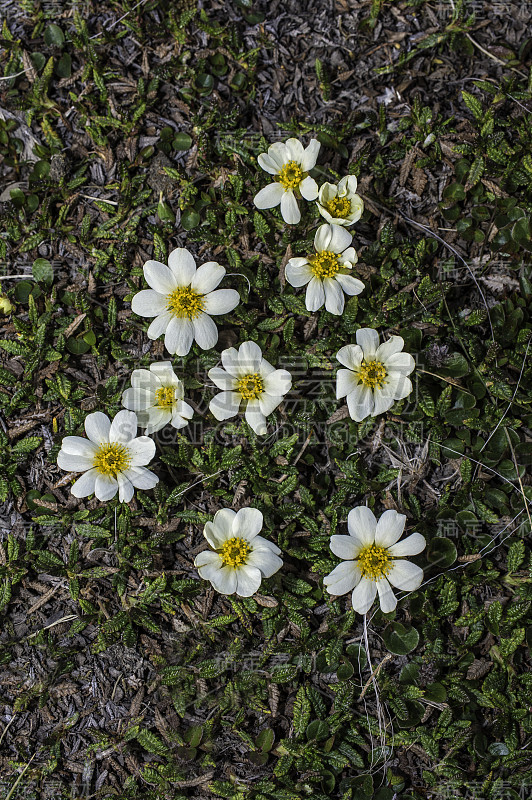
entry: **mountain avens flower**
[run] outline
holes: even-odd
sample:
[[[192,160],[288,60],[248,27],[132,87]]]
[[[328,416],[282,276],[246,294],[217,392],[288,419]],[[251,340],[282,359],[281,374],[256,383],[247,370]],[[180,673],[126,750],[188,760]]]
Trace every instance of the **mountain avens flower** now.
[[[376,416],[385,412],[398,400],[406,397],[412,392],[412,384],[408,376],[416,366],[412,355],[402,352],[404,341],[401,336],[393,336],[380,346],[378,332],[370,327],[357,330],[356,337],[357,344],[343,346],[336,355],[337,360],[347,368],[337,371],[337,399],[346,397],[350,415],[357,423],[369,416]]]
[[[348,227],[359,220],[364,210],[363,199],[356,193],[357,185],[357,178],[353,175],[341,179],[338,184],[325,183],[320,187],[317,202],[319,213],[330,223]]]
[[[284,143],[276,142],[269,147],[267,153],[263,153],[258,156],[258,162],[262,169],[274,176],[275,182],[268,185],[258,192],[254,199],[255,206],[260,209],[270,209],[280,204],[281,215],[287,224],[296,224],[301,220],[301,215],[298,205],[297,198],[301,197],[308,201],[314,201],[318,196],[318,187],[316,181],[307,174],[316,164],[320,143],[314,138],[305,149],[300,141],[294,138],[290,138]]]
[[[407,517],[392,510],[385,511],[377,521],[372,511],[363,505],[349,511],[347,524],[349,535],[332,535],[330,542],[332,553],[344,560],[323,580],[327,590],[331,595],[342,595],[352,591],[352,603],[354,610],[366,615],[378,593],[381,610],[386,613],[396,609],[397,601],[391,586],[399,590],[413,591],[421,585],[423,578],[423,569],[402,557],[418,555],[426,546],[425,538],[416,531],[402,541],[398,541],[403,533]]]
[[[145,467],[155,456],[155,443],[147,436],[136,437],[138,420],[135,412],[124,410],[118,413],[111,422],[108,416],[101,412],[95,412],[88,415],[85,420],[85,429],[88,439],[76,436],[67,436],[63,439],[57,459],[58,466],[64,470],[84,473],[71,487],[72,494],[79,498],[86,497],[94,493],[101,502],[112,499],[118,491],[120,502],[128,502],[133,498],[134,488],[151,490],[158,482],[158,477]]]
[[[155,317],[147,332],[148,337],[153,340],[165,335],[165,346],[169,353],[184,356],[188,354],[194,339],[204,351],[214,347],[218,339],[217,328],[210,315],[220,315],[228,313],[236,307],[240,300],[238,292],[232,289],[215,289],[226,274],[225,268],[216,262],[206,262],[197,269],[192,255],[186,248],[177,248],[170,253],[167,266],[152,259],[144,264],[144,276],[151,289],[139,291],[132,299],[131,308],[137,314],[144,317]]]
[[[212,549],[203,551],[197,555],[194,563],[201,578],[211,582],[214,589],[223,594],[230,595],[235,593],[240,596],[249,597],[258,591],[263,577],[268,578],[280,569],[283,563],[279,555],[281,551],[276,545],[259,535],[263,525],[263,515],[257,508],[247,507],[236,512],[230,509],[222,509],[216,513],[212,522],[206,523],[203,534]]]
[[[223,368],[217,367],[209,369],[208,375],[215,385],[223,391],[215,395],[209,403],[209,407],[214,416],[221,421],[234,417],[239,413],[241,404],[245,404],[245,419],[258,436],[267,433],[266,417],[275,410],[282,401],[284,395],[291,389],[291,375],[287,370],[274,368],[262,355],[260,347],[250,340],[240,345],[238,351],[234,348],[229,348],[221,352]]]
[[[294,287],[307,286],[305,304],[308,311],[316,311],[324,305],[327,311],[336,315],[341,315],[344,309],[344,292],[349,295],[357,295],[363,291],[364,283],[347,273],[358,261],[356,250],[351,246],[352,236],[345,228],[335,225],[324,224],[317,229],[314,240],[315,253],[306,257],[296,257],[289,259],[285,269],[286,280]]]
[[[138,424],[145,429],[145,434],[151,434],[159,430],[169,423],[175,428],[179,429],[187,425],[193,415],[194,410],[184,399],[184,388],[182,382],[175,374],[170,361],[154,362],[146,369],[138,369],[133,371],[131,377],[131,388],[126,389],[122,395],[122,404],[127,408],[136,412],[138,419]]]

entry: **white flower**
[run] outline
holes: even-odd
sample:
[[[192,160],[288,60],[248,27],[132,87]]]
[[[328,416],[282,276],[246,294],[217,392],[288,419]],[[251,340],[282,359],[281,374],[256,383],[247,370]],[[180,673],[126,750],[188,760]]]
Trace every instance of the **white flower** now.
[[[216,262],[206,262],[197,269],[192,255],[186,248],[177,248],[170,253],[167,266],[157,261],[149,260],[144,265],[144,276],[151,289],[139,291],[132,299],[131,308],[137,314],[144,317],[155,317],[147,331],[148,337],[153,340],[165,333],[165,346],[169,353],[184,356],[188,354],[194,339],[203,350],[212,349],[218,340],[218,330],[210,315],[220,315],[228,313],[238,305],[240,298],[238,292],[232,289],[222,289],[214,291],[226,273],[225,268]]]
[[[284,143],[276,142],[269,147],[267,154],[263,153],[258,156],[258,162],[262,169],[272,175],[276,176],[275,182],[268,185],[258,192],[254,199],[254,203],[258,209],[269,209],[280,204],[282,217],[287,224],[296,224],[302,219],[296,198],[296,194],[311,202],[318,197],[318,187],[316,181],[307,174],[315,166],[320,146],[319,141],[313,138],[305,150],[302,144],[296,138],[290,138]]]
[[[182,382],[175,374],[170,361],[151,363],[148,369],[137,369],[132,372],[131,379],[131,387],[124,391],[122,395],[122,404],[127,408],[137,413],[138,423],[141,427],[146,428],[145,433],[150,434],[159,430],[169,423],[175,428],[179,429],[187,425],[194,413],[193,409],[184,399],[184,388]]]
[[[291,375],[287,370],[274,368],[262,355],[260,347],[252,341],[247,341],[240,345],[238,352],[235,348],[229,348],[221,352],[223,368],[216,367],[209,370],[209,377],[222,392],[213,397],[208,405],[215,418],[222,421],[238,415],[241,402],[246,402],[245,419],[256,434],[263,435],[267,432],[266,417],[275,410],[291,387]]]
[[[412,356],[403,352],[404,340],[399,336],[393,336],[380,346],[378,332],[370,327],[357,330],[356,336],[357,344],[346,345],[340,349],[336,355],[337,360],[348,369],[338,369],[336,395],[338,400],[346,395],[350,416],[358,423],[370,415],[373,417],[386,411],[398,400],[406,397],[412,392],[412,383],[407,376],[414,370],[415,362]]]
[[[350,295],[356,295],[363,291],[364,283],[346,273],[357,263],[358,258],[355,249],[351,247],[352,235],[341,226],[324,224],[317,229],[314,240],[315,254],[307,258],[297,257],[289,259],[285,269],[286,280],[295,288],[308,284],[305,298],[306,308],[310,311],[316,311],[324,305],[327,311],[336,315],[341,315],[344,309],[344,292]]]
[[[344,560],[323,580],[328,592],[333,595],[341,595],[352,591],[352,603],[354,610],[361,614],[368,613],[378,591],[381,610],[386,613],[395,610],[397,600],[391,587],[405,591],[413,591],[421,585],[423,578],[423,569],[401,557],[419,554],[426,546],[425,538],[420,533],[413,533],[401,542],[398,541],[404,530],[406,516],[391,510],[384,512],[378,521],[371,510],[363,505],[350,510],[348,517],[348,535],[332,535],[330,542],[332,553]]]
[[[226,595],[235,594],[244,597],[252,596],[259,588],[263,577],[268,578],[280,569],[284,562],[278,555],[282,552],[276,545],[259,535],[263,525],[263,515],[257,508],[247,507],[236,512],[230,509],[222,509],[215,514],[213,522],[209,522],[205,525],[203,534],[214,551],[206,550],[197,555],[194,563],[198,570],[200,577],[210,581],[215,590]]]
[[[356,194],[357,184],[357,178],[352,175],[341,179],[337,185],[326,183],[320,187],[317,203],[319,212],[328,222],[343,226],[350,226],[359,220],[364,210],[363,198]]]
[[[68,436],[64,438],[57,459],[58,466],[64,470],[85,473],[72,485],[71,492],[75,497],[82,498],[94,493],[101,502],[112,499],[118,490],[120,502],[128,502],[133,498],[134,488],[147,490],[154,487],[159,481],[158,477],[145,467],[155,456],[155,442],[147,436],[136,437],[137,429],[137,415],[131,411],[124,410],[117,413],[112,422],[106,414],[99,412],[89,414],[85,420],[85,429],[88,439],[76,436]]]

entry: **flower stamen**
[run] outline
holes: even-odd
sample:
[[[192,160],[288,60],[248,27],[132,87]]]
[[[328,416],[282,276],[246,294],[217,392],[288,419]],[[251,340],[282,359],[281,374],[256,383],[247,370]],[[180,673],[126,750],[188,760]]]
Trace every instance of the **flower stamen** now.
[[[283,166],[277,176],[278,180],[285,189],[290,190],[297,188],[303,179],[304,174],[299,164],[292,160]]]
[[[255,373],[253,374],[249,374],[239,379],[237,383],[237,391],[243,399],[250,400],[259,397],[264,391],[264,383],[262,378],[259,374]]]
[[[175,391],[173,386],[167,386],[156,390],[155,394],[155,398],[157,406],[163,408],[167,408],[173,406],[175,398]]]
[[[386,369],[383,363],[375,360],[371,361],[367,361],[363,360],[358,372],[358,376],[361,382],[366,386],[373,389],[380,389],[384,385],[387,373]]]
[[[331,251],[322,251],[309,259],[310,267],[312,272],[318,279],[333,278],[338,273],[342,266],[337,254]]]
[[[346,219],[351,212],[351,201],[346,197],[335,197],[330,202],[325,205],[326,209],[333,218]]]
[[[189,287],[179,287],[167,296],[167,307],[176,317],[181,318],[196,319],[204,309],[205,304],[203,296],[195,292]]]
[[[241,566],[245,565],[248,556],[251,551],[251,549],[246,541],[238,537],[232,537],[223,544],[220,554],[224,566],[228,566],[236,569]]]
[[[130,451],[124,445],[116,443],[101,444],[94,458],[94,467],[102,474],[108,477],[116,478],[117,474],[123,472],[130,466],[131,460]]]
[[[360,569],[362,577],[375,581],[384,577],[391,570],[391,560],[388,552],[386,548],[374,544],[365,548],[359,553],[358,560],[358,565]]]

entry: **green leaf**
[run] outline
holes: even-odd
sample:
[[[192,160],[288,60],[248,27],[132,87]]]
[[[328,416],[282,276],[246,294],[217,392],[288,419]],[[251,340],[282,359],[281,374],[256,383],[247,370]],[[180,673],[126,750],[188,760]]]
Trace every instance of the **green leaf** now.
[[[393,622],[384,629],[383,634],[383,640],[385,645],[390,652],[399,655],[405,655],[411,652],[417,647],[419,640],[419,634],[417,630],[411,626],[406,626],[398,622]]]
[[[62,47],[65,41],[65,37],[62,31],[58,26],[54,24],[50,24],[46,29],[44,33],[44,39],[45,43],[49,46]]]
[[[47,284],[51,284],[53,280],[54,274],[53,268],[50,262],[47,259],[39,258],[34,261],[32,269],[32,273],[35,280]]]

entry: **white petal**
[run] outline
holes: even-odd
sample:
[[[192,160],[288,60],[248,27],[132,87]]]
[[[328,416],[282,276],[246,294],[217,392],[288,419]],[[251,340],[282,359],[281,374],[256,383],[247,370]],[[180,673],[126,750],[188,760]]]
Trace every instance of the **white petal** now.
[[[389,613],[395,609],[397,604],[397,600],[387,579],[383,577],[376,581],[376,585],[378,591],[381,610],[385,613]]]
[[[86,433],[89,439],[96,444],[108,443],[111,424],[109,417],[105,414],[101,412],[95,412],[88,415],[87,416],[84,424]]]
[[[262,378],[265,379],[271,374],[277,370],[263,357],[259,367],[259,373]],[[286,372],[283,369],[282,372]]]
[[[132,372],[131,377],[131,386],[135,389],[139,389],[144,391],[148,391],[153,394],[162,386],[158,376],[151,369],[137,369]],[[168,364],[170,362],[162,362]]]
[[[376,582],[363,577],[353,591],[352,596],[352,603],[354,610],[361,614],[365,614],[371,608],[377,592]]]
[[[131,301],[131,307],[133,312],[138,315],[144,317],[154,317],[165,312],[167,308],[167,296],[159,293],[151,289],[143,290],[134,295]]]
[[[323,283],[319,278],[313,276],[307,287],[305,300],[306,308],[310,311],[316,311],[321,307],[322,307],[325,301],[325,293]]]
[[[268,149],[268,157],[277,165],[279,170],[291,159],[288,148],[285,143],[275,142]]]
[[[393,397],[388,397],[390,396],[376,388],[373,392],[373,408],[370,415],[374,417],[384,413],[390,409],[394,403]]]
[[[346,250],[352,244],[352,235],[343,227],[332,223],[331,228],[331,237],[327,248],[333,252],[339,254]]]
[[[248,401],[245,412],[245,418],[248,424],[254,431],[258,435],[265,435],[267,432],[267,428],[266,419],[263,413],[261,412],[259,403],[257,399],[253,399]]]
[[[127,503],[130,502],[133,497],[134,493],[134,487],[128,477],[123,473],[118,473],[117,476],[118,489],[119,497],[119,501]]]
[[[355,265],[358,261],[358,256],[356,251],[354,247],[349,247],[340,254],[340,259],[344,267],[350,268]]]
[[[338,565],[325,577],[323,582],[329,593],[338,596],[346,593],[352,591],[354,587],[358,584],[361,578],[360,570],[356,561],[344,561]]]
[[[379,345],[379,338],[378,333],[375,329],[369,328],[360,328],[356,334],[356,340],[363,350],[365,360],[371,360],[375,359],[376,351]]]
[[[371,509],[365,506],[359,506],[352,509],[348,515],[347,524],[349,533],[361,547],[367,547],[374,543],[377,521]]]
[[[382,514],[377,523],[375,535],[375,544],[381,547],[387,548],[396,543],[401,536],[404,530],[406,522],[406,516],[390,508]]]
[[[402,351],[404,346],[404,341],[402,337],[398,336],[392,336],[387,341],[379,345],[376,354],[377,361],[385,362],[392,356]]]
[[[361,548],[353,536],[345,535],[332,535],[330,541],[330,548],[333,554],[344,560],[353,560],[357,558]],[[350,589],[346,589],[346,591],[350,591]]]
[[[252,507],[245,507],[238,511],[232,521],[232,532],[234,536],[241,537],[247,541],[251,541],[259,534],[263,527],[263,514],[259,509]]]
[[[86,497],[95,492],[95,484],[98,473],[96,469],[90,469],[77,479],[77,481],[72,485],[71,490],[72,495],[78,498]]]
[[[409,591],[413,591],[421,585],[423,578],[423,570],[418,566],[408,561],[402,560],[392,561],[392,567],[390,571],[387,575],[389,582],[395,587],[400,590]]]
[[[191,348],[194,337],[194,327],[191,320],[187,318],[182,318],[172,317],[165,332],[165,346],[169,353],[181,356],[187,355]]]
[[[177,286],[190,286],[196,271],[196,266],[194,258],[190,252],[185,248],[175,248],[170,254],[168,260],[169,267],[174,277]]]
[[[92,469],[94,462],[94,457],[87,458],[83,457],[78,454],[75,455],[70,453],[66,453],[64,450],[60,450],[57,456],[57,464],[59,468],[69,472],[84,472]]]
[[[315,180],[312,177],[308,176],[299,184],[299,190],[303,198],[308,201],[312,201],[316,199],[318,195],[318,186]]]
[[[326,182],[319,188],[318,202],[323,205],[328,203],[337,196],[338,191],[336,185]],[[338,188],[341,186],[338,184]]]
[[[343,347],[336,353],[336,359],[342,364],[352,370],[358,371],[359,368],[363,359],[363,350],[357,345],[350,344]]]
[[[242,343],[239,348],[238,355],[239,369],[243,370],[243,374],[254,374],[259,372],[260,366],[262,359],[262,349],[254,342],[249,340]],[[222,355],[222,362],[223,360],[223,353]]]
[[[332,225],[324,224],[319,226],[315,233],[314,242],[315,251],[319,252],[324,251],[329,249],[328,245],[331,240],[332,236]]]
[[[199,346],[204,350],[208,350],[214,347],[218,340],[218,330],[215,323],[208,314],[201,312],[193,321],[194,337]]]
[[[145,278],[149,286],[161,295],[167,295],[171,293],[175,290],[176,286],[175,278],[171,270],[165,265],[159,262],[150,260],[146,262],[143,269]]]
[[[341,179],[338,185],[339,193],[346,194],[354,195],[356,192],[358,183],[356,175],[350,175]]]
[[[213,291],[206,295],[204,299],[205,304],[204,309],[207,314],[219,315],[226,314],[233,310],[240,303],[240,297],[238,291],[231,289],[222,289]]]
[[[336,280],[340,285],[346,294],[351,295],[357,295],[361,293],[364,288],[364,284],[359,280],[349,275],[340,273],[336,275]]]
[[[193,277],[190,285],[192,290],[201,295],[205,295],[213,291],[219,284],[227,272],[224,267],[218,263],[211,261],[203,264],[198,268]]]
[[[318,156],[321,145],[317,139],[312,139],[309,144],[305,149],[301,163],[301,167],[303,171],[307,171],[311,170],[315,166]]]
[[[66,454],[78,456],[87,459],[93,459],[98,449],[93,442],[85,438],[77,436],[68,436],[63,438],[61,445],[61,451]]]
[[[194,565],[196,568],[210,566],[214,567],[215,569],[219,569],[222,563],[220,555],[210,550],[204,550],[195,556]],[[204,574],[200,573],[202,577],[206,577]]]
[[[258,535],[253,538],[253,551],[261,551],[268,550],[280,556],[281,552],[279,547],[273,542],[263,537],[263,536]]]
[[[256,567],[244,565],[236,571],[237,582],[236,591],[237,595],[244,597],[249,597],[256,593],[260,586],[262,578],[260,570]]]
[[[416,555],[423,551],[425,549],[426,543],[425,537],[416,532],[413,533],[405,539],[389,547],[389,554],[395,557],[400,557]]]
[[[156,448],[155,443],[152,439],[147,436],[140,436],[128,442],[128,448],[131,454],[131,466],[136,467],[145,466],[152,460],[155,455]]]
[[[405,375],[409,375],[415,367],[415,360],[410,354],[402,352],[403,353],[397,353],[391,356],[386,359],[386,367],[390,370],[398,371]]]
[[[286,265],[285,270],[285,276],[288,283],[294,287],[300,287],[308,283],[312,279],[313,274],[310,268],[308,260],[305,258],[291,258]]]
[[[281,184],[276,182],[268,185],[259,191],[253,200],[256,207],[260,209],[267,209],[275,207],[281,203],[281,200],[285,193],[285,189]]]
[[[343,313],[345,301],[341,286],[338,281],[331,278],[324,278],[323,283],[325,295],[325,307],[328,312],[336,315],[340,315]]]
[[[164,313],[156,317],[149,326],[147,330],[147,335],[149,339],[154,340],[158,338],[166,332],[169,324],[173,318],[173,314],[169,311],[165,311]]]
[[[146,413],[146,418],[144,422],[144,415],[141,422],[139,419],[139,427],[145,427],[145,431],[146,435],[154,433],[161,429],[171,421],[172,417],[171,409],[155,407],[149,409]]]
[[[336,398],[340,399],[354,391],[357,385],[357,377],[350,369],[338,369],[336,377]]]
[[[180,401],[177,408],[173,413],[171,419],[171,423],[174,428],[179,429],[188,425],[194,414],[194,409],[187,403],[183,401]]]
[[[260,411],[266,417],[274,411],[279,405],[283,401],[283,396],[274,396],[269,394],[263,393],[258,399]]]
[[[126,408],[133,411],[145,411],[156,404],[154,393],[153,391],[139,388],[129,388],[122,393],[122,405]]]
[[[304,149],[302,143],[298,139],[294,138],[290,138],[284,143],[288,151],[290,160],[296,161],[296,163],[301,164],[304,156]]]
[[[270,549],[266,548],[262,549],[253,548],[253,550],[247,558],[246,565],[257,567],[265,578],[269,578],[279,570],[283,565],[282,559]]]
[[[123,410],[118,412],[114,418],[109,431],[109,442],[114,443],[130,443],[136,436],[138,425],[137,416],[133,411]]]
[[[278,166],[268,154],[263,153],[258,156],[257,160],[261,168],[268,173],[272,175],[276,174],[280,171]]]
[[[218,510],[215,514],[212,525],[213,525],[216,531],[215,541],[219,542],[221,544],[212,544],[217,548],[223,544],[225,540],[233,536],[233,524],[237,513],[233,510],[228,508]],[[209,536],[205,537],[210,541]],[[205,530],[203,535],[206,535]]]
[[[230,391],[235,389],[237,382],[235,378],[223,369],[215,366],[208,371],[208,376],[213,383],[220,389],[224,391],[228,390]]]
[[[396,381],[394,387],[394,399],[396,400],[403,399],[410,395],[413,389],[412,383],[409,378],[404,376],[405,375],[401,375]],[[390,380],[391,380],[393,373],[390,373]]]
[[[235,592],[237,585],[237,579],[236,572],[234,569],[227,567],[221,567],[217,572],[213,574],[210,580],[215,590],[222,594],[230,595]]]
[[[290,391],[292,384],[292,379],[291,374],[286,370],[282,369],[278,369],[271,372],[263,379],[265,392],[270,395],[277,396],[284,395]]]
[[[218,421],[223,421],[232,417],[238,414],[241,400],[240,396],[234,392],[230,391],[224,391],[214,396],[209,403],[209,409]]]
[[[301,214],[294,194],[292,190],[286,190],[281,197],[281,214],[284,220],[288,224],[296,224],[300,222]]]
[[[143,490],[147,490],[153,488],[159,482],[159,478],[151,471],[142,466],[136,466],[130,468],[124,473],[131,482],[134,487]]]
[[[353,420],[360,422],[373,413],[374,407],[374,395],[371,389],[359,383],[352,392],[347,395],[347,402],[350,415]]]
[[[105,502],[113,498],[116,494],[118,490],[118,484],[117,480],[109,476],[104,475],[100,473],[97,473],[95,483],[94,492],[98,500]]]
[[[222,350],[221,357],[223,367],[229,374],[235,377],[239,377],[242,373],[239,361],[239,352],[233,347]]]
[[[350,197],[351,203],[351,211],[349,215],[349,224],[353,224],[358,221],[361,217],[364,210],[364,203],[362,199],[359,195],[354,195]]]

